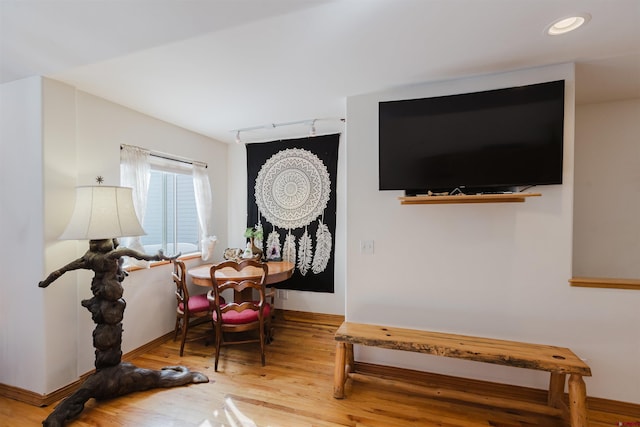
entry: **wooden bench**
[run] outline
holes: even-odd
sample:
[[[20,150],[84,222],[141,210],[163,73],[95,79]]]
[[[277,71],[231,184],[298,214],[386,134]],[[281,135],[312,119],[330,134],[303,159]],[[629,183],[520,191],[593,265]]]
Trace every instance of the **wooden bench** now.
[[[567,348],[494,339],[356,323],[345,321],[335,333],[336,347],[333,396],[338,399],[344,398],[344,387],[347,379],[372,383],[379,383],[396,386],[411,392],[417,392],[433,397],[449,398],[511,409],[518,409],[561,417],[570,423],[571,427],[587,427],[586,387],[582,376],[592,376],[589,366]],[[546,405],[497,397],[481,396],[467,392],[455,390],[435,389],[390,379],[371,376],[356,372],[353,349],[353,344],[408,351],[495,364],[550,372],[550,380]],[[563,400],[565,383],[568,374],[569,408]]]

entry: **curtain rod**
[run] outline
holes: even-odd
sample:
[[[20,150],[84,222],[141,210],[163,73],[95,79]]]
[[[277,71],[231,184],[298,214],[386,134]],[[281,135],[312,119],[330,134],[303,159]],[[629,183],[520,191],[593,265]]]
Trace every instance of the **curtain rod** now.
[[[121,144],[120,147],[121,150],[126,146],[143,149],[143,150],[148,151],[150,156],[161,158],[167,160],[179,162],[192,165],[197,164],[202,164],[206,168],[208,168],[208,164],[204,162],[197,161],[179,157],[159,152],[153,151],[140,147],[125,144]]]

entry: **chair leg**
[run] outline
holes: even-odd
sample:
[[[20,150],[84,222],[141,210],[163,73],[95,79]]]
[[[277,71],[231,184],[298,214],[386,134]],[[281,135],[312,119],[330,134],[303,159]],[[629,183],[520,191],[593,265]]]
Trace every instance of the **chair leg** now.
[[[211,316],[209,316],[210,322],[212,329],[211,335],[212,341],[209,340],[209,338],[206,338],[205,341],[205,346],[209,346],[212,342],[215,346],[215,335],[216,337],[215,329],[215,325]]]
[[[178,332],[180,329],[180,322],[181,318],[177,316],[176,315],[176,320],[174,330],[174,336],[173,341],[175,341],[176,340],[178,336]]]
[[[188,316],[185,311],[185,314],[182,319],[183,320],[182,325],[182,337],[180,351],[180,357],[182,357],[183,356],[184,348],[186,340],[189,324],[189,316]]]
[[[272,322],[268,321],[264,323],[266,324],[265,325],[266,343],[269,344],[273,341],[273,335],[274,329],[271,325],[271,323]]]
[[[220,349],[222,342],[222,332],[220,328],[216,327],[214,328],[215,332],[215,354],[214,371],[217,372],[218,370],[218,362],[220,353]]]
[[[264,325],[265,327],[260,328],[260,340],[261,358],[262,366],[265,366],[265,343],[266,339],[265,328],[268,325]]]

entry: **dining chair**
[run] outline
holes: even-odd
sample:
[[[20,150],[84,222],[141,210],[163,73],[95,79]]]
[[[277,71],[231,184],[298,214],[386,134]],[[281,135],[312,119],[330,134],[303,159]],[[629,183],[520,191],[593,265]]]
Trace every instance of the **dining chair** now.
[[[244,260],[240,262],[228,261],[211,266],[210,273],[214,291],[209,294],[213,307],[212,319],[215,332],[215,355],[214,370],[217,372],[221,346],[251,343],[259,343],[262,365],[265,366],[265,345],[268,341],[271,334],[271,317],[272,307],[267,300],[265,283],[268,272],[268,264],[253,260]],[[247,268],[252,268],[258,272],[257,279],[247,279],[239,281],[233,280],[218,280],[215,274],[218,270],[230,267],[240,273]],[[253,296],[248,299],[226,303],[223,299],[221,294],[231,288],[236,296],[248,290],[252,290]],[[246,333],[242,335],[237,335],[235,340],[229,339],[228,333]]]
[[[187,341],[187,335],[190,327],[209,321],[212,312],[210,302],[206,294],[190,295],[187,285],[186,278],[186,268],[183,261],[176,259],[173,262],[173,269],[172,278],[176,286],[175,296],[177,301],[176,314],[176,320],[174,334],[174,342],[177,338],[180,330],[181,336],[180,356],[183,356],[185,342],[205,338],[201,335],[191,337]]]

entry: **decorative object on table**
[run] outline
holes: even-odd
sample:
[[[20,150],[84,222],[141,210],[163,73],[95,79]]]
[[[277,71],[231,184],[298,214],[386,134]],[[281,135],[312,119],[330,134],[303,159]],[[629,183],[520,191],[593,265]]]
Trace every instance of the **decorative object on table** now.
[[[122,320],[126,304],[122,296],[124,290],[121,283],[128,274],[121,268],[124,256],[146,261],[172,260],[178,257],[167,257],[160,252],[155,255],[148,255],[129,248],[118,248],[118,237],[145,234],[134,212],[131,188],[102,186],[77,187],[75,207],[70,222],[60,238],[71,240],[89,240],[89,250],[80,258],[51,273],[47,278],[38,284],[44,289],[66,272],[79,269],[89,269],[95,272],[91,285],[93,297],[80,303],[92,313],[92,319],[97,325],[93,333],[96,371],[88,377],[78,390],[61,402],[42,424],[46,426],[61,426],[81,413],[89,398],[104,399],[115,397],[129,393],[159,387],[170,387],[210,381],[204,374],[189,371],[185,366],[168,366],[159,371],[139,368],[131,364],[121,362]]]
[[[267,239],[266,260],[269,261],[282,261],[280,238],[280,234],[276,232],[274,227],[274,230],[269,234]]]
[[[333,292],[333,240],[331,236],[335,233],[336,209],[336,184],[339,134],[335,134],[257,144],[247,144],[248,192],[247,225],[260,223],[268,229],[270,224],[272,229],[265,248],[267,261],[272,253],[277,253],[276,244],[283,242],[280,253],[283,259],[294,263],[297,267],[293,277],[279,286],[284,289],[307,290],[321,292]],[[318,228],[323,229],[318,235]],[[277,237],[270,237],[275,232]]]
[[[262,224],[260,219],[260,215],[258,215],[258,222],[254,227],[254,238],[253,245],[258,248],[263,249],[264,241],[263,243],[264,232]]]
[[[244,249],[238,248],[226,248],[223,254],[223,258],[226,260],[234,261],[238,261],[242,258],[243,250]]]
[[[262,260],[263,251],[260,247],[256,246],[256,240],[260,241],[260,246],[262,246],[263,230],[261,224],[254,227],[247,227],[244,234],[244,237],[249,239],[249,241],[242,257],[245,259],[254,258],[257,260]]]
[[[247,242],[245,250],[244,250],[242,255],[242,259],[251,259],[253,258],[253,254],[251,246],[252,246],[250,242]]]

